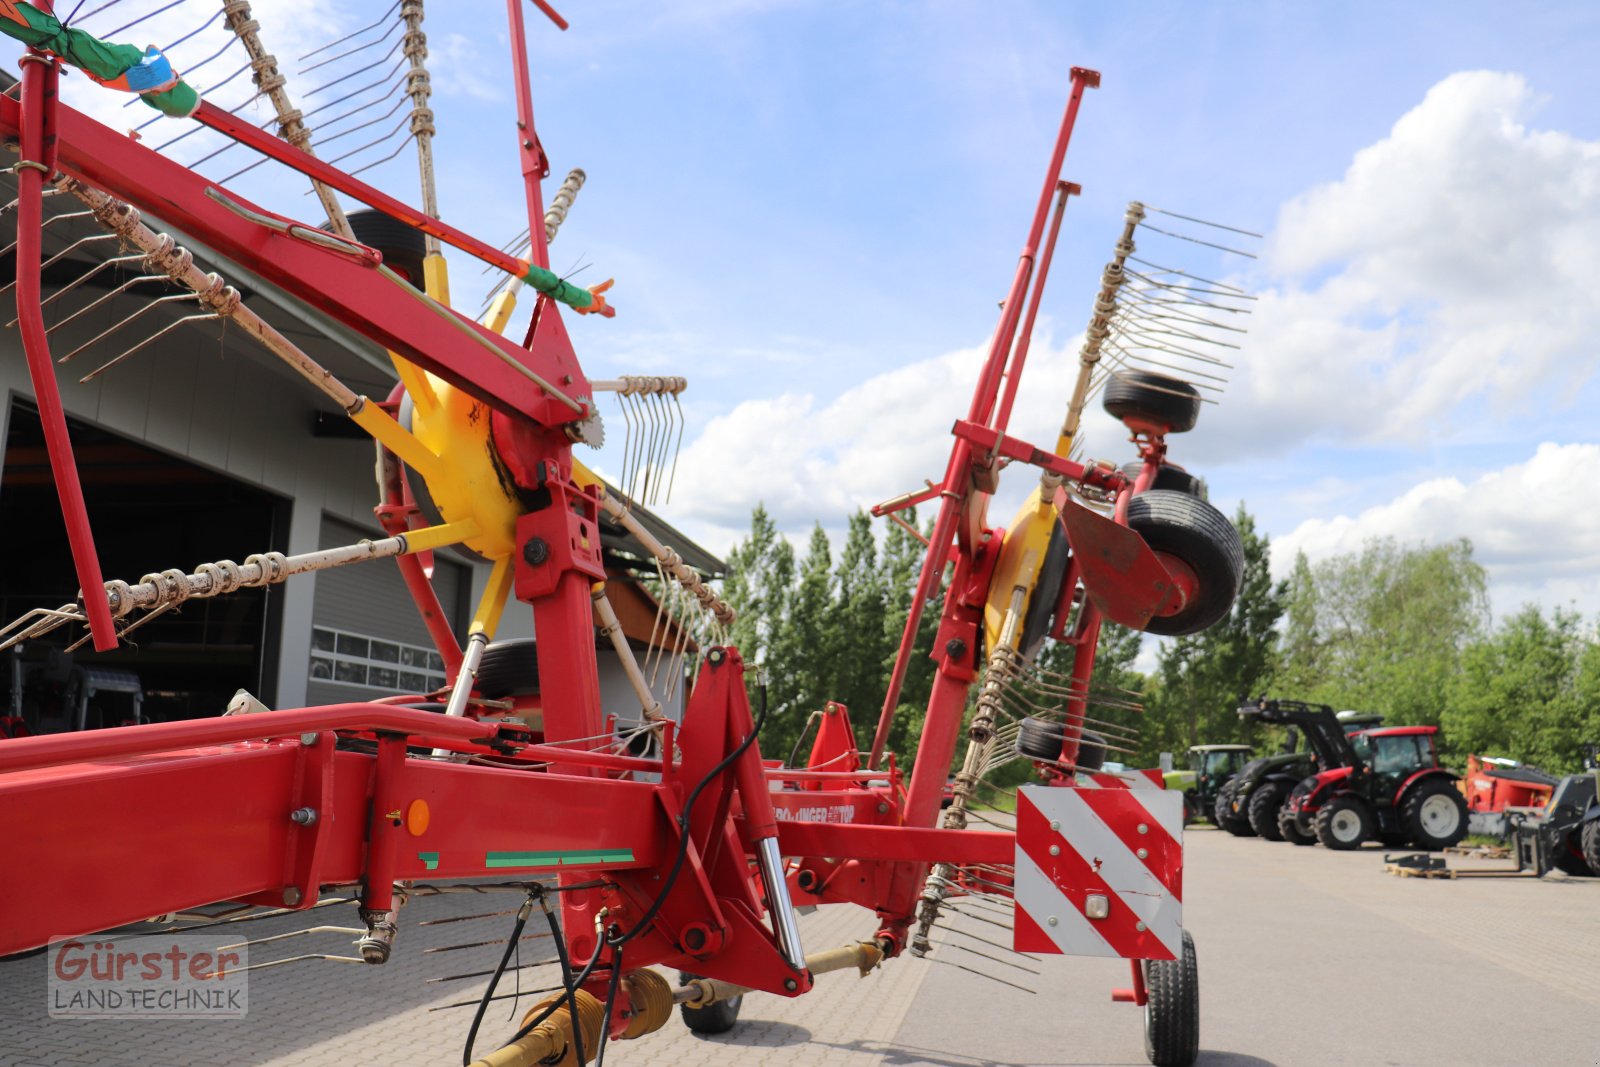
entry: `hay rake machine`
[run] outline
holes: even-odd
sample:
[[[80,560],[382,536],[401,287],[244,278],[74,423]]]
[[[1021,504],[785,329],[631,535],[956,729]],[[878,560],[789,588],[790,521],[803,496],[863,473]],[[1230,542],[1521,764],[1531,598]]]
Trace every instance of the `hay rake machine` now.
[[[1181,927],[1181,798],[1149,775],[1105,773],[1105,753],[1134,748],[1136,703],[1091,683],[1102,618],[1166,635],[1202,630],[1229,611],[1243,570],[1238,537],[1192,476],[1166,462],[1166,435],[1191,427],[1249,298],[1236,289],[1140,261],[1134,239],[1150,212],[1134,203],[1096,299],[1065,421],[1054,447],[1041,449],[1006,433],[1071,185],[1059,178],[1082,97],[1100,75],[1076,67],[1041,194],[967,413],[956,422],[944,477],[874,509],[886,517],[935,498],[939,509],[872,744],[862,750],[843,706],[825,708],[805,767],[763,760],[744,662],[716,637],[732,611],[631,509],[671,487],[683,378],[589,379],[576,355],[561,309],[609,317],[608,282],[583,289],[549,271],[549,247],[584,177],[574,170],[547,210],[540,188],[550,169],[534,126],[521,0],[507,0],[528,229],[497,249],[436,217],[422,2],[403,0],[373,24],[305,57],[310,72],[333,64],[328,101],[298,109],[245,1],[228,0],[219,11],[246,56],[257,100],[271,103],[278,136],[197,94],[159,50],[109,44],[53,17],[48,4],[0,3],[0,28],[28,45],[18,94],[0,96],[0,134],[16,152],[16,309],[82,591],[74,601],[20,618],[0,634],[6,646],[68,626],[99,651],[114,648],[146,620],[185,603],[336,566],[394,558],[436,641],[449,683],[439,692],[280,711],[246,698],[217,718],[0,741],[8,875],[0,954],[224,901],[274,911],[325,907],[345,891],[360,915],[359,961],[389,960],[409,897],[455,889],[525,896],[506,956],[536,903],[558,924],[565,978],[499,1049],[474,1062],[475,1020],[463,1063],[580,1063],[603,1057],[608,1041],[651,1033],[681,1004],[691,1025],[718,1029],[745,992],[802,996],[822,973],[962,950],[944,936],[963,912],[1013,931],[992,950],[1113,956],[1131,960],[1132,988],[1113,995],[1142,1005],[1151,1062],[1186,1065],[1198,1054],[1198,986],[1193,942]],[[243,330],[376,439],[382,539],[293,557],[271,552],[108,582],[100,572],[57,388],[40,284],[43,235],[75,226],[110,246],[154,300],[195,306],[92,373],[98,374],[185,324],[219,319]],[[226,138],[218,153],[239,147],[309,179],[325,221],[313,225],[270,210],[60,103],[55,89],[64,63]],[[634,533],[656,569],[663,632],[696,632],[702,652],[681,722],[666,716],[607,599],[599,533],[602,516]],[[356,393],[256,314],[226,277],[201,271],[175,231],[389,350],[400,386],[381,402]],[[533,611],[539,714],[517,718],[480,685],[502,610],[513,596]],[[493,564],[464,647],[445,626],[419,556],[459,544]],[[931,654],[938,668],[909,780],[885,747],[912,655]],[[596,395],[617,392],[629,419],[625,495],[610,489],[572,454],[603,439]],[[1097,393],[1131,433],[1139,459],[1126,467],[1075,459],[1085,404]],[[795,909],[848,902],[870,914],[859,943],[807,953]],[[451,308],[442,244],[505,276],[476,321]],[[355,176],[397,155],[408,141],[417,147],[423,206],[414,208]],[[1019,791],[1015,821],[982,811],[981,779],[1013,759],[1032,762],[1038,782]],[[314,154],[311,115],[321,108],[360,149],[391,154],[346,171]],[[638,701],[626,715],[601,707],[595,634],[616,647]],[[991,526],[986,511],[1006,466],[1033,467],[1039,483],[1009,527]],[[521,343],[504,337],[519,290],[538,294]],[[1049,637],[1071,647],[1070,671],[1044,671],[1037,654]],[[915,647],[923,609],[941,610],[933,649]],[[656,967],[702,976],[672,985]],[[952,798],[940,807],[963,738]]]

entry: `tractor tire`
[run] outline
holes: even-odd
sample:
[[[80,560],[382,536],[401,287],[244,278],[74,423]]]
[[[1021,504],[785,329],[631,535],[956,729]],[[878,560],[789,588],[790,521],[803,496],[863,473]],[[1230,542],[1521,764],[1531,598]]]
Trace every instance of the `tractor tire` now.
[[[1438,779],[1421,782],[1403,801],[1400,814],[1406,837],[1414,848],[1429,851],[1436,851],[1456,845],[1467,833],[1468,811],[1464,797],[1451,783]]]
[[[1311,846],[1317,844],[1317,839],[1314,833],[1308,833],[1301,827],[1297,813],[1289,808],[1286,802],[1278,811],[1278,827],[1282,839],[1298,846]]]
[[[1314,821],[1314,828],[1317,839],[1323,846],[1332,850],[1357,850],[1373,833],[1373,819],[1364,802],[1354,797],[1345,796],[1336,798],[1322,807],[1318,812]]]
[[[1065,723],[1034,717],[1026,717],[1021,722],[1016,742],[1016,750],[1020,754],[1031,759],[1054,762],[1060,759],[1065,728]],[[1081,734],[1077,769],[1090,772],[1097,771],[1103,766],[1106,756],[1106,739],[1088,730]]]
[[[1594,819],[1584,824],[1580,830],[1581,849],[1585,861],[1594,875],[1600,876],[1600,819]]]
[[[517,639],[490,644],[484,651],[478,672],[476,690],[485,699],[499,700],[517,696],[537,695],[540,691],[535,639]]]
[[[1254,830],[1247,817],[1233,812],[1232,805],[1234,796],[1233,783],[1229,782],[1220,789],[1214,804],[1213,819],[1217,826],[1235,836],[1244,837],[1254,836]]]
[[[377,210],[359,210],[346,214],[356,240],[380,252],[386,265],[419,290],[423,288],[423,263],[426,253],[426,237],[422,232]]]
[[[1150,489],[1181,492],[1208,501],[1208,491],[1205,481],[1176,466],[1164,465],[1159,467]],[[1132,483],[1139,477],[1143,465],[1137,461],[1123,466],[1120,473]]]
[[[1195,1062],[1199,1051],[1199,996],[1197,958],[1193,940],[1188,931],[1183,931],[1181,959],[1166,961],[1149,961],[1143,964],[1148,998],[1145,1008],[1145,1051],[1150,1063],[1156,1067],[1188,1067]]]
[[[686,1005],[680,1005],[681,1016],[688,1029],[697,1034],[712,1035],[726,1033],[736,1025],[742,1002],[742,994],[699,1008],[692,1008]],[[685,972],[680,974],[680,985],[684,985],[698,976]]]
[[[1103,397],[1103,409],[1121,422],[1131,420],[1159,427],[1164,433],[1182,433],[1194,428],[1202,402],[1195,386],[1181,380],[1148,372],[1126,370],[1113,373],[1105,386]]]
[[[1141,535],[1152,550],[1170,555],[1191,568],[1199,584],[1195,597],[1174,615],[1152,617],[1144,629],[1149,633],[1164,636],[1177,636],[1201,632],[1226,617],[1235,602],[1243,576],[1245,558],[1239,533],[1223,514],[1208,503],[1189,494],[1167,490],[1152,490],[1130,497],[1127,513],[1128,527]]]
[[[1054,614],[1060,600],[1071,555],[1071,548],[1063,527],[1058,521],[1053,528],[1035,586],[1027,607],[1019,649],[1025,660],[1032,661],[1041,649],[1050,632]]]
[[[1278,814],[1287,796],[1287,789],[1280,783],[1266,783],[1256,789],[1248,801],[1247,812],[1249,821],[1256,834],[1265,840],[1277,842],[1284,840],[1279,824]]]

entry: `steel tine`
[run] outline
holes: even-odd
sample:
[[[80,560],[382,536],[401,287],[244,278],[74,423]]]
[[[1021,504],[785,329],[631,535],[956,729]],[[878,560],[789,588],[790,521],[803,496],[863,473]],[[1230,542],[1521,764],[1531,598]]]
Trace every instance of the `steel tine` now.
[[[380,105],[402,91],[405,86],[404,80],[394,82],[388,91],[321,123],[318,129],[325,131],[336,127],[339,123],[356,115]],[[318,144],[323,144],[333,138],[319,137]],[[381,117],[373,121],[382,121]]]
[[[352,177],[360,174],[391,161],[399,156],[414,139],[414,134],[408,134],[389,155],[366,164],[349,172]]]
[[[311,89],[302,95],[306,99],[315,94],[382,66],[394,57],[404,43],[403,38],[396,42],[382,58],[372,63],[344,74],[330,81]],[[399,69],[397,65],[395,70]]]
[[[127,359],[171,331],[191,322],[207,320],[217,320],[221,316],[208,312],[183,317],[169,324],[137,345],[127,350],[79,379],[80,384],[85,384],[96,378],[105,371]]]
[[[376,22],[345,35],[298,57],[302,61],[368,32],[382,25],[393,15],[400,6],[401,0],[396,0]]]
[[[147,257],[142,253],[116,257],[102,261],[76,279],[59,289],[54,293],[40,302],[41,310],[108,268],[132,262],[141,262]],[[13,318],[7,325],[15,325],[18,320]]]
[[[160,304],[177,300],[194,300],[198,297],[193,293],[181,293],[163,297],[153,298],[117,323],[103,331],[91,340],[79,346],[56,360],[59,365],[69,361],[77,354],[148,312],[152,308]],[[156,280],[164,282],[170,281],[167,277],[163,276],[148,276],[131,281],[104,296],[51,328],[51,332],[66,325],[87,311],[109,299],[119,295],[138,282]]]
[[[1027,993],[1036,996],[1036,991],[1015,983],[960,964],[955,963],[932,956],[927,956],[923,958],[929,962],[943,966],[953,967]]]
[[[667,495],[667,501],[670,502],[671,495],[675,482],[675,477],[678,460],[681,453],[682,440],[686,424],[686,417],[682,409],[677,389],[670,394],[677,426],[677,437],[673,449],[672,468],[668,478]]]
[[[95,36],[107,39],[113,38],[125,31],[175,7],[180,6],[186,0],[172,0],[168,3],[152,11],[148,12],[129,22],[114,29],[104,32],[96,31]]]
[[[1264,239],[1264,235],[1259,233],[1202,219],[1155,207],[1145,204],[1146,210],[1185,221],[1220,229],[1242,235],[1259,239]]]
[[[311,72],[327,65],[377,47],[405,24],[395,20],[388,31],[370,41],[352,48],[342,53],[320,60],[316,63],[299,69],[298,74],[303,77]]]
[[[47,260],[41,263],[40,267],[41,271],[48,268],[72,252],[86,244],[100,241],[117,240],[117,235],[108,233],[97,233],[80,239]],[[15,279],[0,288],[0,294],[5,293],[16,285]],[[10,253],[15,247],[16,241],[0,250],[0,256]]]
[[[1150,224],[1146,221],[1140,221],[1139,227],[1162,235],[1242,256],[1253,260],[1259,257],[1255,254],[1239,249],[1160,228]]]
[[[23,641],[30,640],[73,622],[84,622],[87,618],[79,611],[73,611],[74,605],[65,605],[59,609],[36,608],[30,611],[0,630],[0,652],[5,650]],[[37,621],[25,626],[31,618]]]

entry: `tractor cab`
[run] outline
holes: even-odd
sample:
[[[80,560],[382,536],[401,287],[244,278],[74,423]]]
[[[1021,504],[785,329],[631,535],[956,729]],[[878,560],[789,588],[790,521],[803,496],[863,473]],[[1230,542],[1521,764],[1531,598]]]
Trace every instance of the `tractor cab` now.
[[[1231,777],[1241,769],[1253,751],[1251,746],[1239,744],[1193,746],[1188,750],[1197,785],[1213,781],[1221,782]]]
[[[1438,766],[1435,744],[1436,727],[1394,727],[1356,732],[1350,735],[1352,749],[1363,764],[1369,769],[1381,791],[1392,792],[1418,772]]]
[[[1347,734],[1348,754],[1341,766],[1325,769],[1298,785],[1285,804],[1284,817],[1301,835],[1335,849],[1352,849],[1374,836],[1388,844],[1408,843],[1420,849],[1434,850],[1456,844],[1467,831],[1466,801],[1455,786],[1457,776],[1438,764],[1436,742],[1437,726],[1407,726],[1358,730]]]

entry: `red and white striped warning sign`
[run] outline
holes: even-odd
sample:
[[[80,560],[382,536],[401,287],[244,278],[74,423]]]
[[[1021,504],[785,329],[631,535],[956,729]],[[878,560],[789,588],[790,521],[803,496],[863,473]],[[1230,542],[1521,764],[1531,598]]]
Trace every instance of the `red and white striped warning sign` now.
[[[1057,787],[1029,786],[1018,791],[1015,878],[1015,949],[1026,952],[1166,960],[1178,958],[1181,951],[1182,847],[1182,796],[1179,792],[1139,788]]]
[[[1126,789],[1132,788],[1151,789],[1165,789],[1164,772],[1157,768],[1114,772],[1099,771],[1093,772],[1078,772],[1075,781],[1079,788],[1103,788]]]

